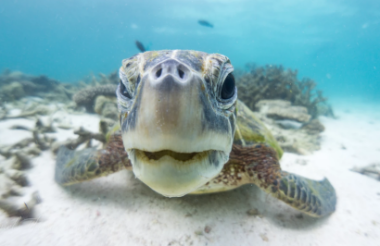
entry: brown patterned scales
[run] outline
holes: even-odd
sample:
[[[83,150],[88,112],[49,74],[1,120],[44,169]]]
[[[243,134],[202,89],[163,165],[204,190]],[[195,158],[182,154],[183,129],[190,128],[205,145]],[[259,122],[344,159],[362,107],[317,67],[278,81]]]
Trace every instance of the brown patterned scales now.
[[[316,181],[282,171],[278,162],[283,152],[269,131],[242,102],[237,99],[237,91],[232,73],[233,68],[228,58],[219,54],[209,54],[197,51],[166,50],[141,53],[123,61],[119,72],[120,82],[116,92],[118,99],[120,118],[120,126],[114,129],[108,134],[106,146],[102,150],[90,149],[75,152],[62,146],[58,153],[55,178],[59,184],[67,185],[106,175],[125,168],[133,171],[137,178],[162,195],[172,197],[230,190],[245,184],[254,184],[293,207],[311,216],[318,217],[326,216],[335,210],[336,196],[334,189],[328,180]]]

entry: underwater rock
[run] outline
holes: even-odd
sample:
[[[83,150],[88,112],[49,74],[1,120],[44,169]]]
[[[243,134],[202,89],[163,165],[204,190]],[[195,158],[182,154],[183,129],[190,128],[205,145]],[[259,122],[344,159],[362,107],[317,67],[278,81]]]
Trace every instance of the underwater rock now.
[[[103,96],[98,96],[95,101],[94,111],[105,118],[109,118],[115,120],[119,119],[118,118],[118,114],[119,114],[117,106],[116,98],[111,98]]]
[[[302,127],[302,129],[306,130],[309,134],[318,134],[324,131],[325,129],[325,128],[322,124],[318,119],[313,119]]]
[[[259,112],[255,112],[255,115],[265,124],[279,144],[284,151],[298,154],[302,155],[306,155],[320,149],[320,138],[319,133],[311,132],[307,129],[299,128],[286,128],[282,125],[278,124],[278,120],[273,119],[268,117],[265,113]],[[303,125],[305,125],[297,122],[296,123]]]
[[[300,106],[291,106],[291,103],[289,101],[279,100],[260,100],[256,105],[255,107],[259,109],[260,112],[266,114],[268,117],[279,120],[293,120],[304,123],[309,121],[311,117],[307,112],[307,108]]]
[[[289,101],[277,99],[275,100],[271,100],[267,99],[269,100],[260,100],[260,101],[256,103],[255,108],[259,109],[264,108],[270,108],[274,107],[285,108],[291,107],[291,102]]]
[[[311,136],[302,132],[292,130],[294,131],[292,132],[283,132],[276,134],[276,139],[281,147],[284,151],[301,155],[307,155],[312,153],[312,152],[320,149],[320,143],[319,138]]]
[[[86,88],[80,91],[73,96],[73,99],[77,106],[84,106],[88,112],[94,112],[94,104],[96,97],[101,96],[116,97],[116,91],[117,85],[109,84],[105,85],[103,85],[92,87]]]

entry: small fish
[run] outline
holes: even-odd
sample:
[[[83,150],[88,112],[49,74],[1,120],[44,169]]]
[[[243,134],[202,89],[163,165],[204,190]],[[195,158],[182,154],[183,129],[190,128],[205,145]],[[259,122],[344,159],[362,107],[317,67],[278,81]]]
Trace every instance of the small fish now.
[[[142,43],[140,41],[136,40],[135,43],[136,47],[142,52],[145,52],[146,50],[146,49]]]
[[[303,125],[302,123],[292,120],[277,120],[276,123],[280,125],[282,128],[287,129],[298,129],[302,127]]]
[[[212,24],[209,22],[205,20],[198,20],[198,23],[203,26],[213,28],[214,27],[213,24]]]

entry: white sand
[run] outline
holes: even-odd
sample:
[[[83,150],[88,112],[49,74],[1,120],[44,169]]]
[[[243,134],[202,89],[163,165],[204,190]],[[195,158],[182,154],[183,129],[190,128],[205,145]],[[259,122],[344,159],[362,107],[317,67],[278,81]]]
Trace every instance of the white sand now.
[[[322,149],[309,156],[302,156],[286,153],[281,162],[283,169],[312,178],[328,177],[337,191],[338,199],[337,212],[324,219],[315,219],[305,216],[297,218],[298,212],[269,196],[254,186],[246,186],[233,191],[211,195],[189,196],[181,198],[166,198],[154,192],[133,177],[132,173],[124,171],[102,178],[65,188],[60,187],[53,180],[55,160],[49,150],[32,160],[34,167],[28,173],[29,179],[39,191],[42,201],[36,209],[40,222],[25,222],[17,226],[9,226],[12,220],[0,215],[0,245],[367,245],[380,245],[380,182],[376,180],[348,170],[354,166],[365,166],[371,163],[380,162],[380,113],[376,111],[379,105],[362,105],[357,107],[339,106],[336,110],[339,120],[325,118],[321,119],[327,130],[322,134]],[[0,121],[0,144],[8,144],[31,135],[24,131],[8,130],[9,126],[16,123],[32,126],[34,121],[24,120]],[[96,116],[91,116],[91,122],[88,117],[75,115],[71,120],[76,125],[86,124],[85,128],[97,130]],[[62,140],[73,134],[71,130],[61,130],[55,135]],[[253,208],[257,208],[263,217],[248,216],[246,211]],[[202,231],[206,225],[212,228],[210,232],[197,235],[195,231]]]

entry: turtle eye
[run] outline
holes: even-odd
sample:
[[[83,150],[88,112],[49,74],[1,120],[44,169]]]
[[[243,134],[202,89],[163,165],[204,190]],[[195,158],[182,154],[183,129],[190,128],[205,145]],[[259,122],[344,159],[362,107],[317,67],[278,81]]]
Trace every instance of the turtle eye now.
[[[225,100],[233,97],[235,92],[235,79],[232,73],[229,73],[224,81],[221,92],[221,98]]]
[[[127,89],[126,88],[123,82],[120,80],[120,85],[119,89],[120,87],[120,92],[124,97],[131,98],[131,96]]]

